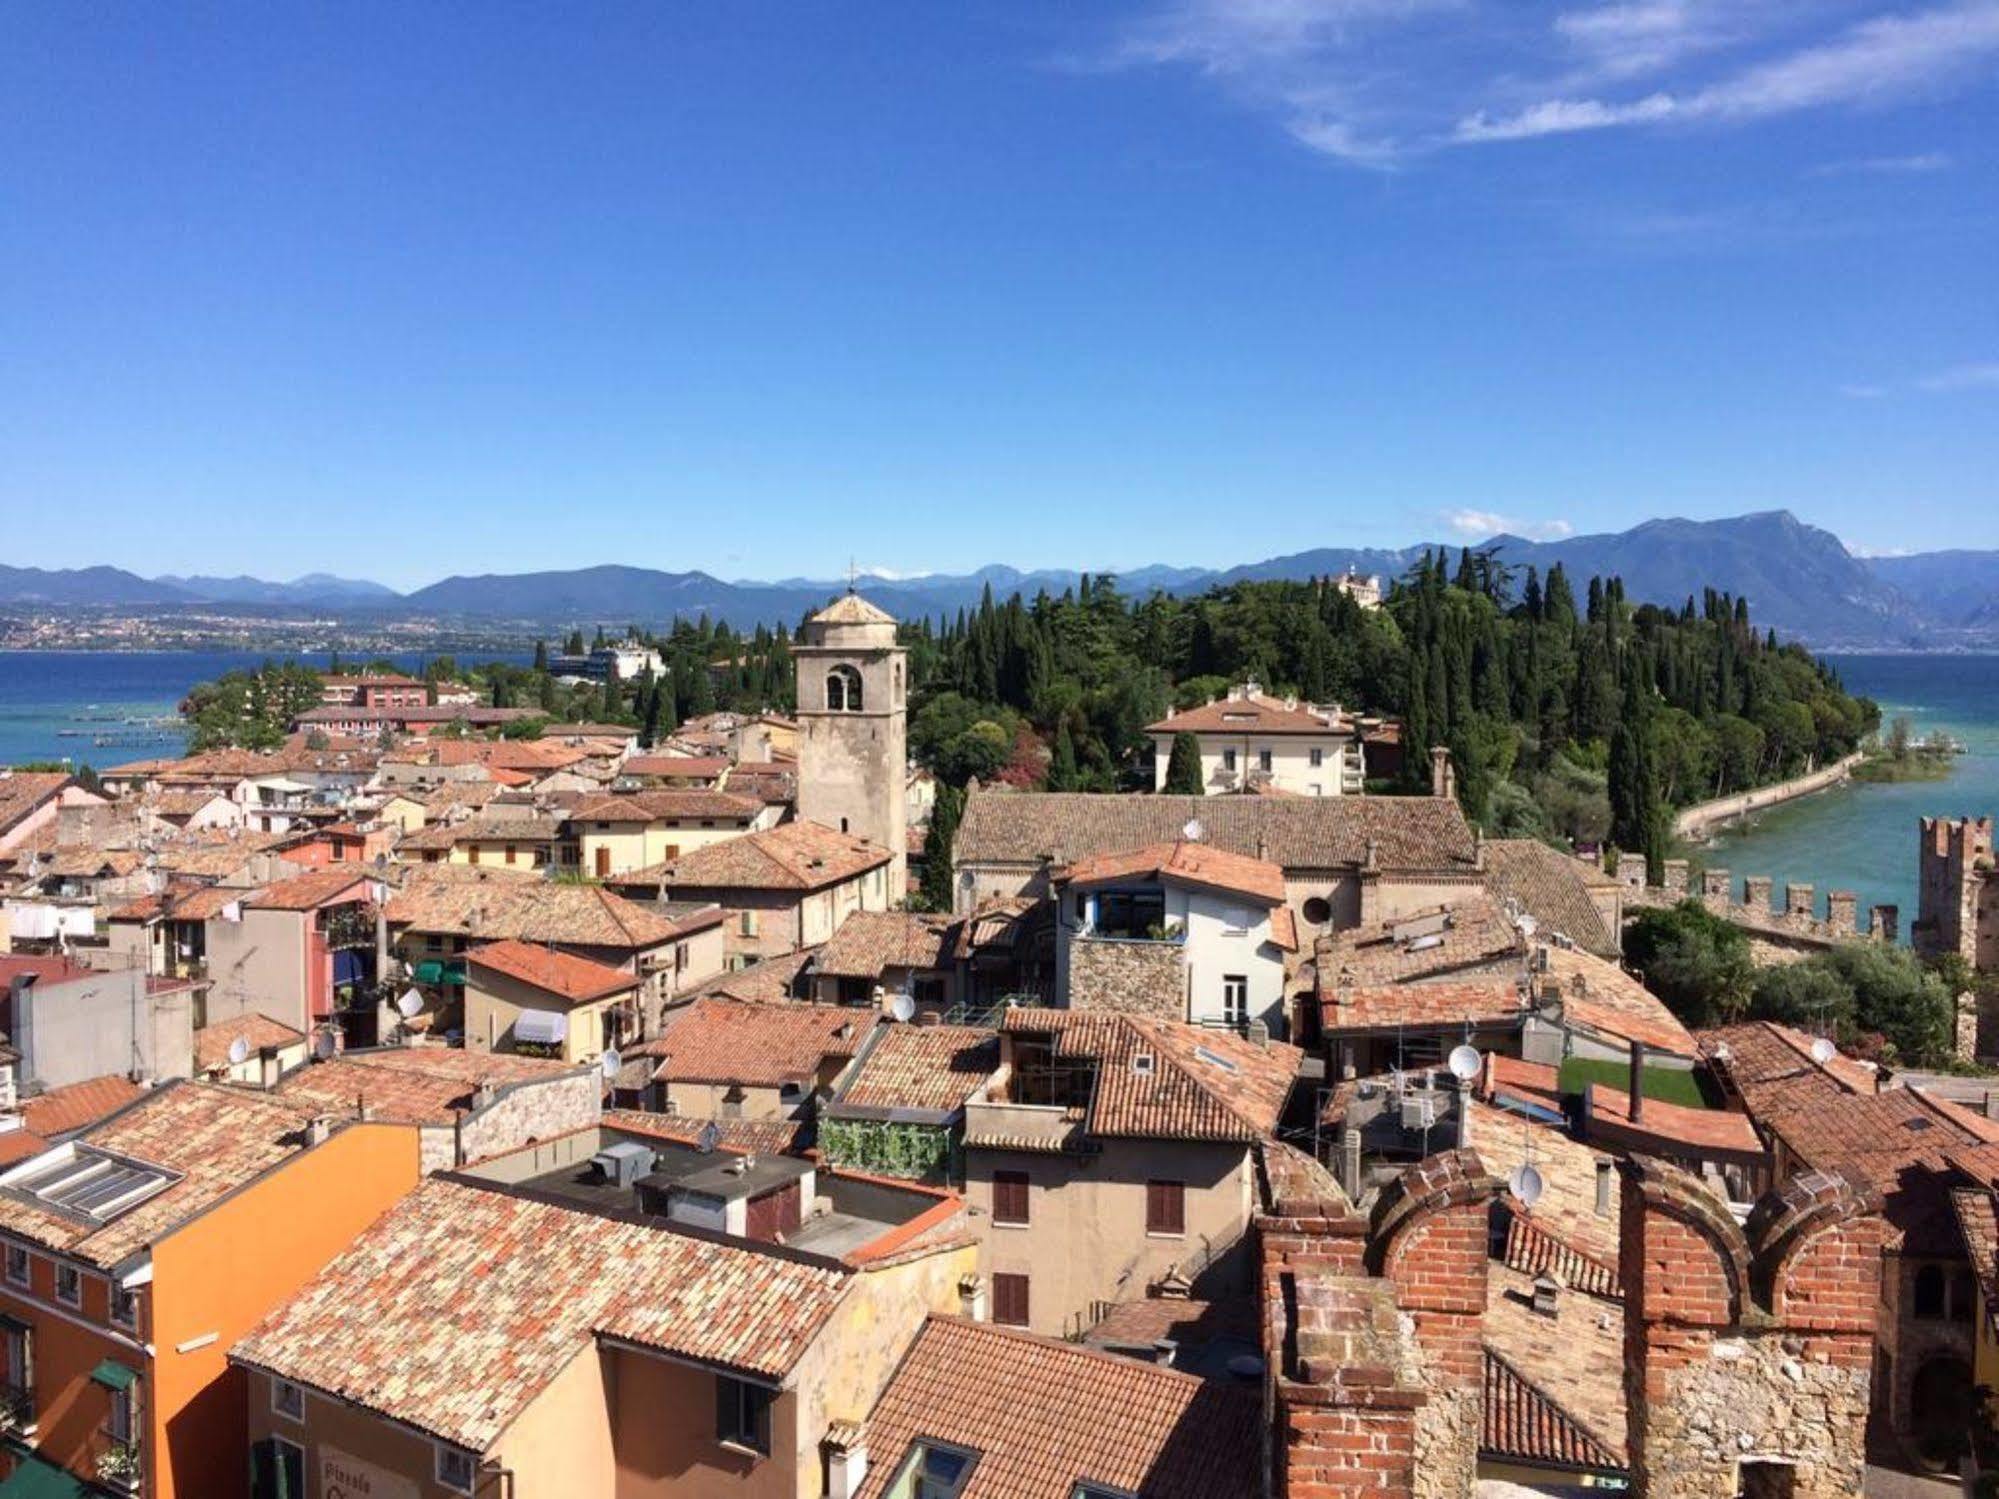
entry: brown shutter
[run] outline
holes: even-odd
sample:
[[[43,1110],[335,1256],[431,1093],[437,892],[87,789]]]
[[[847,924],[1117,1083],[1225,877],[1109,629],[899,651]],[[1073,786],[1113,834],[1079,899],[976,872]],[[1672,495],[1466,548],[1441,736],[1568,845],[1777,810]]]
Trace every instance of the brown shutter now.
[[[1185,1232],[1184,1184],[1177,1181],[1153,1180],[1147,1182],[1146,1211],[1146,1229],[1147,1233],[1180,1234]]]
[[[995,1171],[994,1176],[994,1221],[1001,1224],[1021,1225],[1030,1222],[1029,1178],[1027,1173],[1015,1171]]]
[[[1030,1315],[1029,1277],[1022,1274],[995,1273],[992,1278],[993,1304],[993,1320],[997,1325],[1023,1327],[1029,1325]]]

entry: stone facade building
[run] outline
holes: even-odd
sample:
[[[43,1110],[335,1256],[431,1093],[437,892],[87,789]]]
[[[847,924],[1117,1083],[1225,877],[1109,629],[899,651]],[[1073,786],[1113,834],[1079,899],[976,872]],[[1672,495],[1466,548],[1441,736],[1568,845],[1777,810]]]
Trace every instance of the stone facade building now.
[[[796,662],[800,761],[798,808],[800,817],[869,841],[891,854],[889,889],[900,897],[907,880],[907,666],[893,617],[851,592],[806,621],[791,651]]]
[[[1911,933],[1917,952],[1927,955],[1957,954],[1977,970],[1999,967],[1999,869],[1995,868],[1993,820],[1989,816],[1976,819],[1925,818],[1921,820],[1919,846],[1919,914]]]

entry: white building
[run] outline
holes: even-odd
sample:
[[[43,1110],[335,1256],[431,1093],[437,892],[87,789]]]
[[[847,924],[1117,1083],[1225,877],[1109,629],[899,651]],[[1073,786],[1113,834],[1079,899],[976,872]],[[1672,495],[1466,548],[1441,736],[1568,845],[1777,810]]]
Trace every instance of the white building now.
[[[1147,726],[1155,748],[1155,791],[1165,788],[1173,741],[1179,733],[1192,733],[1200,744],[1202,785],[1207,794],[1265,787],[1306,796],[1361,794],[1365,784],[1364,750],[1358,725],[1336,706],[1321,707],[1289,697],[1280,699],[1265,695],[1254,681],[1231,688],[1227,696]]]
[[[1057,878],[1057,994],[1074,1008],[1131,1008],[1165,1019],[1241,1029],[1260,1020],[1273,1035],[1284,1035],[1286,961],[1298,950],[1297,923],[1285,901],[1284,871],[1273,864],[1186,840],[1076,860]]]

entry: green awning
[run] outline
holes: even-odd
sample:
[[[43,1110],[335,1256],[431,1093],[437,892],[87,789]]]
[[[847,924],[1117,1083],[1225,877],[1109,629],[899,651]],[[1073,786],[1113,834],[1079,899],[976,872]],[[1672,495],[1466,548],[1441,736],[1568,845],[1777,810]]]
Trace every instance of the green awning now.
[[[33,1456],[15,1454],[13,1471],[0,1485],[0,1499],[84,1499],[96,1492],[82,1480],[62,1469]]]
[[[137,1371],[108,1358],[95,1367],[90,1377],[95,1382],[115,1391],[125,1391],[136,1383],[139,1377]]]
[[[413,977],[417,983],[432,986],[452,984],[461,985],[465,982],[465,970],[462,962],[425,959],[416,964]]]

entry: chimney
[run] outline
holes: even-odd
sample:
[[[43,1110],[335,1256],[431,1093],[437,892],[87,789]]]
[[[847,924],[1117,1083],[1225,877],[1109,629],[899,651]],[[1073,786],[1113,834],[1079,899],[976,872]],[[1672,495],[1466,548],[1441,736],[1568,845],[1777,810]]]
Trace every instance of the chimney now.
[[[1987,1090],[1983,1096],[1983,1114],[1988,1119],[1999,1119],[1999,1091]]]
[[[842,1422],[830,1428],[824,1442],[826,1461],[826,1499],[857,1499],[868,1470],[867,1452],[864,1433],[860,1427]]]
[[[987,1319],[987,1290],[984,1281],[976,1274],[967,1274],[960,1278],[957,1286],[961,1315],[970,1321],[981,1322]]]
[[[1455,796],[1455,777],[1449,750],[1446,746],[1438,745],[1431,748],[1432,786],[1432,796],[1444,800]]]
[[[1484,871],[1487,863],[1486,836],[1483,827],[1474,828],[1474,870]]]
[[[1349,1199],[1358,1203],[1361,1195],[1361,1152],[1362,1140],[1360,1127],[1354,1123],[1347,1123],[1344,1128],[1341,1139],[1340,1179]]]
[[[1613,1184],[1614,1162],[1608,1158],[1600,1158],[1595,1162],[1596,1176],[1595,1212],[1600,1217],[1608,1217],[1611,1210]]]
[[[1532,1283],[1532,1310],[1544,1318],[1555,1319],[1559,1317],[1560,1301],[1563,1284],[1559,1276],[1549,1271],[1544,1271],[1535,1276]]]
[[[496,1096],[496,1091],[491,1079],[481,1078],[474,1083],[470,1100],[472,1110],[476,1112],[491,1106]]]
[[[1643,1109],[1643,1086],[1646,1049],[1643,1042],[1633,1040],[1630,1044],[1629,1092],[1630,1096],[1629,1120],[1634,1125],[1640,1122]]]
[[[330,1136],[332,1129],[332,1117],[322,1114],[310,1116],[305,1126],[304,1139],[307,1147],[314,1147],[324,1144]]]
[[[1261,1019],[1253,1019],[1246,1024],[1246,1039],[1255,1046],[1267,1048],[1270,1043],[1270,1034],[1267,1022]]]

